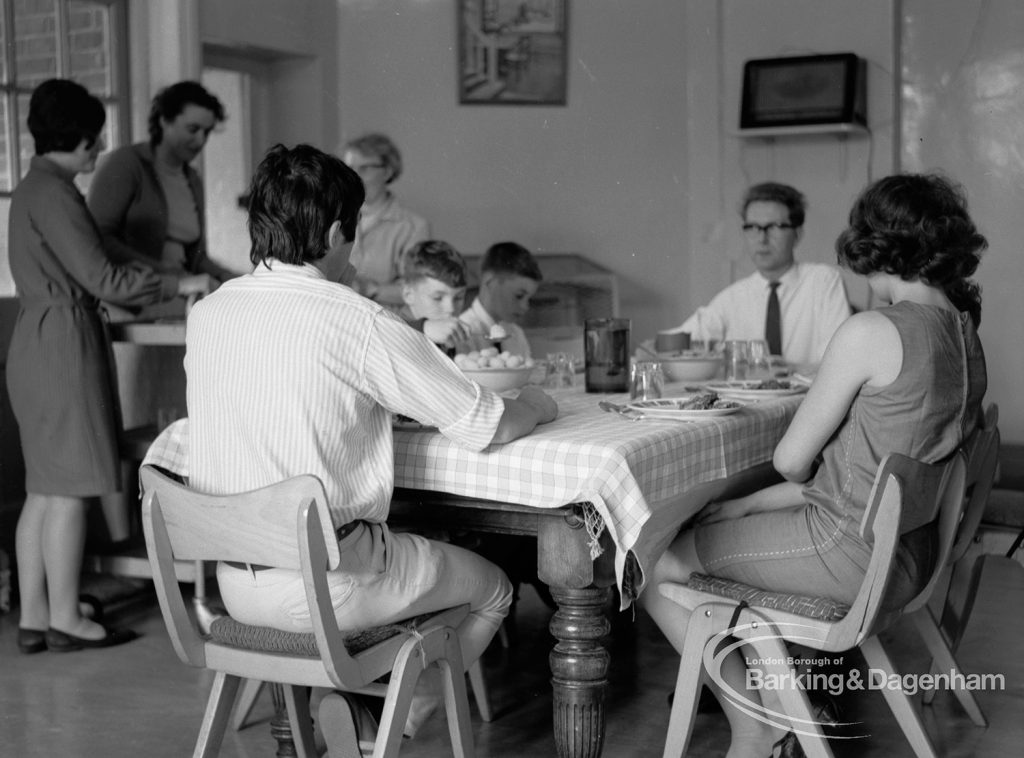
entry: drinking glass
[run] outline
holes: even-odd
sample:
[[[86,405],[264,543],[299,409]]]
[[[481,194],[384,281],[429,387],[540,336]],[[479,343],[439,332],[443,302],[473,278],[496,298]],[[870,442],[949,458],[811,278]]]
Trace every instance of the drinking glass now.
[[[770,354],[767,342],[764,340],[749,340],[747,344],[748,357],[747,378],[751,380],[764,381],[772,378]]]
[[[549,353],[547,357],[544,384],[545,388],[553,389],[573,387],[575,383],[575,368],[572,356],[563,352]]]
[[[747,377],[749,353],[747,340],[730,340],[725,342],[724,349],[725,379],[729,381],[744,381]]]
[[[587,392],[625,392],[629,390],[630,368],[630,320],[622,318],[598,318],[585,320],[585,388]]]
[[[664,384],[664,379],[661,364],[654,361],[637,361],[632,365],[630,388],[630,399],[643,401],[661,398]]]

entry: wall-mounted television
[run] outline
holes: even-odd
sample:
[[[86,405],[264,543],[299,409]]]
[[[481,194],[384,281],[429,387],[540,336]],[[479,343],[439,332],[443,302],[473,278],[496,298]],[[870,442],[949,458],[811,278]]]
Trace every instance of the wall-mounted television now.
[[[740,130],[819,125],[847,125],[866,126],[866,68],[863,60],[851,53],[832,54],[749,60],[744,64],[740,126]]]

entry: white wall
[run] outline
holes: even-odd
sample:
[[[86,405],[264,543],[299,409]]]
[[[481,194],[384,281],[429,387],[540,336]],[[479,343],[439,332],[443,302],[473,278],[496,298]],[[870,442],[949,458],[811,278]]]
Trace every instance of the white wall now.
[[[580,252],[621,275],[622,312],[634,319],[634,334],[646,334],[683,314],[679,302],[686,299],[686,95],[685,4],[675,0],[635,3],[600,0],[570,3],[568,56],[569,60],[568,103],[565,107],[457,105],[455,0],[351,0],[340,2],[339,79],[341,141],[369,129],[388,132],[403,151],[407,169],[394,188],[401,200],[431,220],[434,235],[446,239],[467,254],[480,253],[493,242],[511,238],[539,252]]]
[[[903,0],[905,23],[903,67],[905,73],[904,100],[903,160],[908,171],[940,169],[965,185],[972,216],[990,244],[976,276],[983,289],[983,315],[980,333],[986,352],[989,375],[988,400],[1000,404],[1000,431],[1004,442],[1024,443],[1024,405],[1019,398],[1024,359],[1019,329],[1024,322],[1024,297],[1020,296],[1024,273],[1024,218],[1024,48],[1024,5],[1016,0]]]
[[[461,106],[456,103],[455,0],[344,0],[340,3],[339,76],[342,139],[373,128],[391,133],[407,158],[407,173],[395,185],[400,198],[433,221],[434,233],[471,254],[502,238],[512,238],[538,251],[579,251],[618,273],[622,280],[622,311],[634,321],[634,337],[677,323],[726,284],[749,271],[738,232],[736,204],[746,184],[770,178],[796,185],[812,199],[805,240],[798,254],[807,259],[834,260],[832,246],[854,196],[869,178],[892,168],[892,0],[772,0],[687,0],[593,0],[571,3],[569,19],[569,87],[566,107]],[[751,57],[851,50],[869,61],[869,110],[874,136],[841,142],[831,136],[747,143],[726,134],[737,125],[742,62]],[[858,282],[852,295],[865,301],[867,287]]]
[[[894,45],[892,0],[818,0],[812,3],[801,0],[725,0],[719,3],[690,0],[686,43],[693,51],[688,69],[691,124],[687,147],[693,161],[702,162],[689,173],[691,206],[689,240],[693,257],[689,289],[690,301],[699,304],[725,285],[754,270],[744,251],[737,206],[748,185],[768,179],[794,185],[809,198],[804,237],[796,252],[798,258],[835,263],[834,240],[845,224],[851,202],[868,181],[891,172],[895,166],[893,142]],[[851,51],[867,61],[869,136],[840,137],[828,135],[752,139],[737,137],[744,61],[748,59]],[[847,277],[850,299],[863,306],[869,293],[862,277]]]

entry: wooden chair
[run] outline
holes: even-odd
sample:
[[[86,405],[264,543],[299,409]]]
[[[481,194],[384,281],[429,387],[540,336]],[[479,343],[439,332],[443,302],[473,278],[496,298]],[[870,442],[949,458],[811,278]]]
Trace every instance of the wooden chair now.
[[[936,674],[953,672],[962,673],[954,655],[964,634],[978,590],[985,557],[976,538],[994,482],[999,457],[998,406],[991,403],[986,409],[983,424],[965,444],[967,499],[948,562],[948,584],[940,587],[928,604],[916,609],[908,609],[933,658],[932,672]],[[964,689],[955,689],[954,693],[976,725],[987,726],[987,722],[972,693]],[[925,690],[923,699],[926,704],[932,703],[936,690]],[[939,610],[940,618],[937,622],[931,608]]]
[[[455,607],[408,622],[347,635],[338,629],[328,589],[326,572],[339,566],[340,552],[322,484],[314,475],[299,476],[253,492],[226,496],[204,495],[184,486],[152,466],[142,466],[143,525],[160,607],[175,650],[184,663],[216,672],[193,756],[217,755],[240,681],[253,679],[281,684],[299,758],[316,758],[307,688],[315,686],[385,697],[373,758],[396,756],[416,683],[426,666],[437,664],[442,672],[449,729],[455,756],[471,758],[474,754],[460,645],[453,628],[468,615],[468,606]],[[202,634],[190,616],[173,568],[175,559],[249,563],[301,571],[315,632],[300,634],[244,625],[227,616],[214,621],[209,635]],[[377,681],[390,674],[388,684]]]
[[[962,508],[965,471],[963,456],[958,453],[943,465],[927,465],[894,453],[882,460],[861,526],[861,534],[874,546],[864,582],[850,607],[826,598],[798,597],[765,591],[735,582],[699,575],[691,576],[688,585],[666,582],[657,588],[664,596],[691,610],[682,654],[664,754],[665,758],[683,756],[693,728],[698,696],[724,640],[732,637],[753,649],[752,656],[763,662],[766,676],[777,682],[795,681],[788,641],[824,651],[843,652],[859,646],[870,668],[892,674],[896,671],[878,636],[905,611],[930,594],[951,548]],[[894,607],[888,581],[901,538],[917,530],[932,530],[938,535],[938,559],[927,581],[910,601]],[[781,686],[777,691],[784,713],[765,711],[755,717],[795,732],[804,751],[811,758],[832,758],[832,751],[803,688]],[[912,699],[903,691],[882,687],[882,692],[919,758],[936,756]],[[741,693],[725,695],[747,709],[751,705]]]
[[[232,726],[237,730],[241,730],[251,725],[250,716],[264,688],[265,682],[259,680],[247,679],[242,686],[241,690],[237,697],[232,722]],[[488,722],[493,721],[493,712],[490,705],[489,694],[479,658],[467,670],[467,674],[478,710],[483,721]]]

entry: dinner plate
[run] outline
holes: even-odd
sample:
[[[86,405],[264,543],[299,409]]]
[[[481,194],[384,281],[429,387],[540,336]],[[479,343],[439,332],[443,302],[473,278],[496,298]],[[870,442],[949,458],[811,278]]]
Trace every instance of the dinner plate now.
[[[718,394],[723,397],[741,400],[759,400],[769,398],[790,396],[805,393],[808,388],[802,384],[792,384],[790,388],[768,389],[755,389],[761,381],[721,381],[705,383],[705,388]]]
[[[628,408],[643,413],[645,417],[681,420],[692,420],[729,415],[737,412],[743,408],[743,403],[738,403],[733,407],[726,408],[694,409],[680,409],[680,405],[692,399],[693,395],[675,398],[664,398],[652,400],[631,402],[627,404]]]

